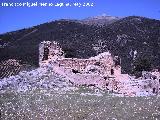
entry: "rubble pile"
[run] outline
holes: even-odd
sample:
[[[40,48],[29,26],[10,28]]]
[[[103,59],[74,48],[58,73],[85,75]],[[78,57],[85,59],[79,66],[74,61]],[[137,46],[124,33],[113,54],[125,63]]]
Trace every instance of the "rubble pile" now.
[[[67,80],[63,77],[62,76],[57,74],[54,72],[53,72],[52,68],[48,65],[49,66],[44,66],[40,68],[33,70],[29,72],[25,71],[20,72],[19,74],[15,76],[11,76],[7,78],[0,79],[0,90],[1,92],[9,89],[10,90],[14,90],[18,92],[25,92],[25,91],[34,89],[39,88],[49,89],[53,89],[59,87],[57,88],[62,88],[71,86],[71,83],[67,82]]]

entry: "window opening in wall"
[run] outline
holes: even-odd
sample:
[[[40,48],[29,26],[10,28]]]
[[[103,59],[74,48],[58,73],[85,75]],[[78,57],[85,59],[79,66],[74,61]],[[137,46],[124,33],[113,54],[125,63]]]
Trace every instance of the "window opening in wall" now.
[[[153,93],[157,92],[156,91],[156,88],[153,88]]]
[[[47,60],[48,60],[49,50],[46,46],[44,49],[44,52],[42,61]]]
[[[72,72],[76,74],[76,73],[80,73],[78,70],[72,69]]]
[[[115,70],[111,69],[111,75],[114,75],[114,71]]]

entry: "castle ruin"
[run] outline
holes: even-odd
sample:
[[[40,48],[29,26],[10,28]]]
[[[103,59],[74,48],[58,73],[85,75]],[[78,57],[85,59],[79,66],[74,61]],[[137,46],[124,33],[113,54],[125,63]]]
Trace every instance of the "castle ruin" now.
[[[143,75],[142,77],[137,79],[133,76],[131,76],[127,74],[122,74],[121,71],[121,62],[118,56],[113,57],[109,52],[105,52],[98,55],[94,57],[87,59],[69,58],[65,58],[64,53],[62,49],[58,43],[54,41],[53,42],[49,41],[45,41],[40,43],[39,48],[39,63],[40,67],[51,64],[51,67],[55,70],[53,71],[57,73],[64,76],[71,82],[75,85],[79,86],[80,85],[95,86],[101,89],[105,89],[119,93],[124,95],[128,95],[133,96],[141,94],[149,95],[158,93],[160,84],[160,73],[156,73],[156,79],[154,79],[155,77],[150,77],[146,79]]]
[[[101,75],[108,76],[112,76],[112,77],[116,75],[117,74],[121,74],[121,70],[120,61],[118,57],[113,58],[113,56],[108,52],[103,53],[98,55],[99,56],[92,57],[88,59],[69,58],[65,58],[64,55],[64,53],[60,47],[60,45],[56,42],[45,41],[41,43],[40,42],[39,52],[40,50],[39,57],[39,64],[40,66],[46,62],[48,61],[52,61],[56,62],[59,66],[60,67],[62,66],[66,68],[67,69],[71,69],[73,72],[82,73],[80,74],[89,73],[95,72]]]

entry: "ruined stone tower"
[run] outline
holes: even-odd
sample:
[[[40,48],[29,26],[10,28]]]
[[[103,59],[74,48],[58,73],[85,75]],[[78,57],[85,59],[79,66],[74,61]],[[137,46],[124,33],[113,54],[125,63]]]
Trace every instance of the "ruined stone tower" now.
[[[49,41],[44,41],[40,43],[39,46],[39,65],[42,63],[44,63],[48,61],[53,60],[54,62],[54,60],[63,58],[63,52],[58,43],[54,41],[53,42]]]
[[[45,64],[43,63],[47,63],[51,61],[56,61],[53,63],[57,63],[57,64],[60,68],[62,65],[65,69],[69,69],[75,71],[82,74],[85,73],[91,73],[89,74],[95,73],[100,74],[106,76],[116,76],[121,74],[121,65],[120,67],[121,62],[119,58],[117,56],[115,57],[112,56],[110,52],[105,52],[98,55],[94,57],[92,57],[88,59],[69,58],[65,58],[64,55],[64,54],[60,46],[57,42],[53,41],[54,42],[48,41],[44,41],[40,43],[39,48],[39,65],[42,66]]]

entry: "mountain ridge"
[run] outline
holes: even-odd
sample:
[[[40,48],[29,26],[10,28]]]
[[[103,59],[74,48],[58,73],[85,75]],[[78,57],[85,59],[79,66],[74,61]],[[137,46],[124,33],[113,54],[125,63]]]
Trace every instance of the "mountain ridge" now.
[[[32,28],[24,29],[0,35],[0,61],[11,59],[19,59],[32,65],[38,66],[38,44],[42,41],[46,40],[59,42],[62,48],[65,52],[67,57],[88,58],[96,55],[103,52],[110,51],[114,55],[118,55],[122,60],[122,71],[126,73],[131,72],[134,67],[133,64],[135,60],[144,57],[152,61],[152,68],[159,67],[160,63],[160,21],[158,20],[137,16],[130,16],[128,17],[122,18],[110,24],[104,25],[93,25],[81,23],[74,20],[65,20],[63,19],[50,22],[31,27]]]

